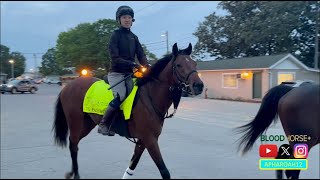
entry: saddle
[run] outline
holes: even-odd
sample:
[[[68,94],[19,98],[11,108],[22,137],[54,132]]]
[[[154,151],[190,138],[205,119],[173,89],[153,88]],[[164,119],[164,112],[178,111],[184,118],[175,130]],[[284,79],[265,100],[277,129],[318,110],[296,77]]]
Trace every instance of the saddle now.
[[[114,94],[113,96],[112,90],[107,89],[111,86],[104,80],[99,80],[92,84],[89,89],[88,89],[84,98],[83,105],[83,112],[97,114],[103,116],[110,102],[114,99]],[[127,97],[121,104],[119,110],[115,112],[110,126],[115,130],[115,132],[121,136],[131,138],[128,129],[128,122],[130,119],[132,110],[136,103],[139,97],[138,88],[135,84]],[[127,92],[129,92],[128,90],[127,88]]]

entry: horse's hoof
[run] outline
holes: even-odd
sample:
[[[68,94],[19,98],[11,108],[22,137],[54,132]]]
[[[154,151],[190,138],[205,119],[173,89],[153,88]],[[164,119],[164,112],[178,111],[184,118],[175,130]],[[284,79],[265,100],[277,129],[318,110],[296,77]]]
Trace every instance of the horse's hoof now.
[[[74,179],[80,179],[80,177],[77,173],[74,177]]]
[[[65,174],[65,179],[71,179],[73,175],[73,172],[69,172]]]

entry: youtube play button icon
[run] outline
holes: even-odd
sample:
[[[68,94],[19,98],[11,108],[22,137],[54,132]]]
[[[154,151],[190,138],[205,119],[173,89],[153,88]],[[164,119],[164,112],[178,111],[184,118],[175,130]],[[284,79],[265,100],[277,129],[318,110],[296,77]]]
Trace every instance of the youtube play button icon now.
[[[262,144],[261,146],[260,144],[259,153],[260,157],[275,157],[273,158],[277,157],[278,151],[277,145],[273,144]]]

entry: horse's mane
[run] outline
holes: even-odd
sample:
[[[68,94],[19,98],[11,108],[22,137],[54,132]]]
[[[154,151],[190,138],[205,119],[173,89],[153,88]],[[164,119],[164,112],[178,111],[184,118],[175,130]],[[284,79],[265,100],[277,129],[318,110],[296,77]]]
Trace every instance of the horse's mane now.
[[[170,61],[171,60],[173,56],[172,54],[167,54],[169,55],[166,55],[155,63],[155,64],[151,66],[151,68],[147,71],[150,71],[146,74],[145,74],[143,78],[139,78],[136,83],[138,87],[140,87],[149,82],[153,80],[153,78],[157,78],[159,75]]]

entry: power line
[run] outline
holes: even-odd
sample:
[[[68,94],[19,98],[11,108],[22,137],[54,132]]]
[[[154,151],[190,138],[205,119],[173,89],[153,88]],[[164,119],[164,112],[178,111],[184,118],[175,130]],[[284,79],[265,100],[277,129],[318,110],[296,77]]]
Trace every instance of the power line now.
[[[164,49],[164,47],[160,48],[156,48],[156,46],[161,45],[163,45],[158,43],[162,42],[166,42],[164,41],[161,41],[157,42],[149,43],[148,47],[147,44],[145,44],[147,47],[149,51],[159,50]],[[193,38],[193,36],[186,36],[188,37],[184,37],[177,40],[170,41],[170,44],[177,42],[179,43],[186,42],[187,39]],[[165,48],[167,48],[166,46]]]
[[[158,44],[166,41],[157,41],[159,42],[154,42],[144,43],[142,44],[147,45]]]
[[[153,2],[153,3],[140,9],[136,11],[136,14],[140,12],[144,9],[154,5],[155,4],[159,2]]]
[[[164,49],[168,48],[167,47],[163,47],[161,48],[148,50],[150,51],[154,51]]]
[[[185,7],[183,7],[184,9],[187,8],[188,6],[193,6],[196,2],[192,2],[192,1],[186,1],[185,3],[190,3],[190,4],[187,4],[188,6]],[[171,24],[168,24],[168,25],[162,26],[162,28],[159,28],[159,29],[168,29],[169,27],[171,27]],[[165,11],[165,12],[168,12],[168,11]],[[192,2],[191,4],[190,2]],[[170,29],[169,30],[170,31]],[[182,8],[182,7],[181,7]]]

